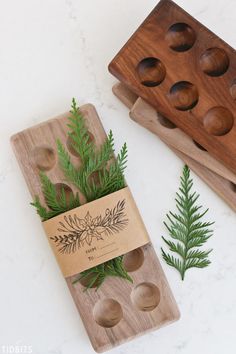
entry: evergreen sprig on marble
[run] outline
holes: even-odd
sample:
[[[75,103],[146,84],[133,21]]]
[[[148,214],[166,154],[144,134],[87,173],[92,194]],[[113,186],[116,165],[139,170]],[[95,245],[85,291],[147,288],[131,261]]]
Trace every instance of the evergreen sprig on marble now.
[[[205,251],[200,249],[213,234],[213,232],[210,227],[215,223],[213,222],[205,222],[201,220],[204,217],[208,210],[200,212],[201,206],[195,205],[200,195],[195,192],[192,192],[193,181],[190,177],[190,171],[188,166],[184,166],[179,190],[176,194],[176,205],[178,212],[178,214],[171,212],[167,213],[167,222],[164,222],[171,238],[170,241],[163,237],[162,237],[172,254],[166,253],[162,248],[162,255],[167,264],[175,268],[179,271],[179,272],[183,281],[187,270],[194,267],[199,268],[207,267],[211,263],[208,257],[209,254],[212,250]],[[177,254],[177,258],[172,255]]]
[[[116,159],[114,159],[114,140],[112,132],[110,130],[108,137],[98,150],[91,139],[82,114],[77,106],[75,99],[73,99],[70,114],[68,126],[69,130],[68,134],[72,142],[73,148],[79,156],[82,164],[79,168],[75,167],[71,160],[70,155],[59,139],[57,142],[57,147],[60,166],[67,180],[74,184],[85,197],[87,202],[92,201],[119,190],[125,187],[124,171],[126,167],[127,159],[127,147],[125,143]],[[81,205],[79,195],[71,193],[69,200],[66,197],[66,193],[63,187],[60,196],[53,183],[45,173],[41,171],[40,178],[44,197],[48,208],[46,208],[42,205],[38,196],[36,196],[32,204],[36,209],[42,220],[44,221]],[[86,281],[86,287],[89,288],[96,286],[98,288],[108,276],[113,276],[120,277],[132,282],[132,279],[126,271],[123,264],[123,255],[105,263],[84,271],[80,275],[74,282],[75,283],[80,280]],[[95,183],[94,178],[90,178],[96,173],[98,178],[98,183]]]

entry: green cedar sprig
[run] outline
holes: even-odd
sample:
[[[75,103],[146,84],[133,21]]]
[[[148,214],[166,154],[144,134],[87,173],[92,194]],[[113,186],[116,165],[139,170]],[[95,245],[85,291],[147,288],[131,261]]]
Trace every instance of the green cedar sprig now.
[[[35,197],[35,201],[30,204],[37,208],[36,209],[43,222],[64,212],[80,206],[79,196],[77,192],[75,196],[72,192],[69,196],[69,200],[67,200],[66,195],[65,189],[62,187],[60,195],[58,193],[55,186],[44,172],[40,172],[40,178],[42,189],[43,194],[47,205],[49,210],[42,206],[38,196]]]
[[[170,251],[178,256],[177,258],[170,254],[166,253],[162,247],[162,255],[167,264],[175,268],[179,271],[179,272],[183,281],[187,270],[194,267],[199,268],[207,267],[211,263],[208,257],[209,253],[213,250],[204,251],[200,249],[213,234],[213,230],[209,227],[215,223],[213,222],[207,222],[201,221],[209,209],[207,209],[200,213],[201,206],[195,205],[200,195],[195,192],[192,192],[193,181],[190,177],[190,169],[185,165],[183,169],[179,190],[176,194],[176,207],[178,211],[178,214],[171,212],[167,213],[167,222],[164,223],[172,240],[167,240],[166,238],[162,237],[164,241],[169,248]]]

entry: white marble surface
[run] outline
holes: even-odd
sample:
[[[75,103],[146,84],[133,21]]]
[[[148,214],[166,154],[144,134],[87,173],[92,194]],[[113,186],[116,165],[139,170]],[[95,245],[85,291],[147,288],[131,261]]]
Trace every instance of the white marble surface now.
[[[42,231],[39,220],[30,206],[30,196],[9,144],[9,138],[14,133],[67,110],[74,95],[81,104],[88,102],[95,104],[103,122],[106,130],[113,129],[118,147],[126,140],[129,148],[129,164],[127,178],[158,254],[160,257],[161,236],[165,231],[162,225],[164,214],[175,205],[173,200],[182,166],[180,160],[158,139],[128,119],[127,111],[112,94],[111,88],[115,80],[107,71],[107,64],[155,5],[156,0],[34,0],[8,1],[0,0],[0,95],[1,99],[0,154],[0,209],[1,231],[0,254],[0,353],[4,351],[1,345],[31,345],[33,353],[46,354],[60,354],[93,353],[82,323]],[[113,350],[114,354],[140,353],[181,354],[236,354],[235,330],[236,326],[236,220],[234,212],[200,180],[194,175],[195,188],[201,192],[201,202],[210,208],[209,218],[216,221],[214,237],[209,241],[209,246],[214,248],[211,258],[212,264],[207,270],[189,270],[185,283],[180,281],[177,273],[161,261],[183,315],[178,323],[147,335]],[[234,47],[236,47],[236,5],[235,0],[177,0],[183,7]]]

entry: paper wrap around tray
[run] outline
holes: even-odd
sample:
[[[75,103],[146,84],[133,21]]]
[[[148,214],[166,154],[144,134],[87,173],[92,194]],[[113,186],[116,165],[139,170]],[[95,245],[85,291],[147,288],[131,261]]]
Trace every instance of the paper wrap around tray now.
[[[150,240],[132,195],[128,187],[69,211],[43,222],[43,226],[53,251],[64,276],[69,277],[131,251],[148,243]]]

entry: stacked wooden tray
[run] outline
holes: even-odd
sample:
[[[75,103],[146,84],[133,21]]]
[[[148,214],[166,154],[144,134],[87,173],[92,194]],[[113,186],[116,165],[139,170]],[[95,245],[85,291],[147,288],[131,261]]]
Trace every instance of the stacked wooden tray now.
[[[236,172],[236,131],[235,120],[236,98],[236,51],[188,14],[173,2],[169,0],[161,0],[157,6],[133,35],[109,65],[110,72],[114,75],[134,93],[143,99],[156,109],[162,116],[167,118],[177,126],[210,154],[234,173]]]
[[[132,92],[123,83],[116,83],[113,88],[113,92],[129,109],[129,114],[130,118],[156,135],[171,148],[176,155],[180,158],[215,192],[236,212],[236,175],[222,164],[211,156],[206,150],[173,124],[171,121],[164,117],[151,106]]]

